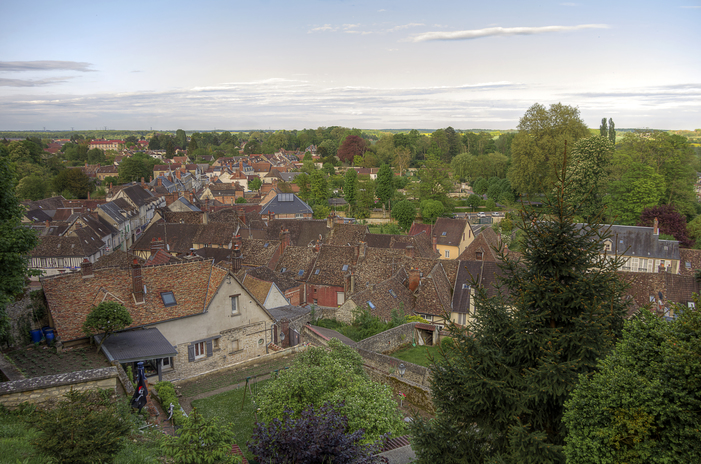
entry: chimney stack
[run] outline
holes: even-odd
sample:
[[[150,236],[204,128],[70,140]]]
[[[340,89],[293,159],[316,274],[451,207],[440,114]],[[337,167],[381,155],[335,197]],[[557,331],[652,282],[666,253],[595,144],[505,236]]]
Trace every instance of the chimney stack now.
[[[654,220],[653,231],[653,235],[659,235],[659,222],[657,217],[655,217]]]
[[[142,274],[142,269],[138,262],[134,257],[132,265],[132,276],[133,296],[136,304],[144,303],[144,288]]]
[[[240,246],[239,242],[234,245],[234,254],[232,260],[232,273],[236,273],[241,270],[242,266],[242,259]]]
[[[357,266],[358,260],[360,249],[360,243],[356,243],[354,246],[354,255],[353,264]]]
[[[160,175],[157,180],[157,186],[162,186],[162,178]]]
[[[46,220],[45,223],[45,227],[48,228],[50,227],[50,220]]]
[[[333,214],[329,214],[329,215],[327,218],[327,228],[329,229],[333,229],[334,220],[334,216]]]
[[[94,275],[92,265],[92,263],[86,258],[85,257],[81,263],[81,273],[83,278],[93,277]]]
[[[420,271],[417,269],[413,269],[413,268],[409,270],[408,275],[408,289],[412,292],[414,292],[418,287],[420,283]]]
[[[144,188],[145,188],[145,179],[143,176],[141,179],[141,187]]]
[[[281,226],[281,229],[279,237],[281,243],[280,244],[280,256],[282,256],[287,246],[289,246],[290,242],[290,234],[288,229],[283,229]]]
[[[405,250],[406,252],[406,256],[409,258],[414,258],[414,246],[412,245],[408,245]]]
[[[437,237],[434,235],[432,238],[432,244],[434,253],[436,253],[438,252],[437,247]]]
[[[275,213],[273,211],[269,211],[268,215],[269,221],[270,222],[274,220],[275,218]]]

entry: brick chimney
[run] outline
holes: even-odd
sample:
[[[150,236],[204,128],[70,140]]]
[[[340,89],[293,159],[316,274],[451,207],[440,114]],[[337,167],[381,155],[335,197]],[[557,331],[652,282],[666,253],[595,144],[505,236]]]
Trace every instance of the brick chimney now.
[[[268,216],[269,222],[273,221],[275,218],[275,213],[273,211],[269,211]]]
[[[360,251],[360,243],[356,243],[354,246],[354,254],[353,263],[355,266],[358,262],[359,255]]]
[[[327,217],[327,228],[329,229],[333,229],[334,220],[334,216],[335,215],[331,214]]]
[[[290,234],[288,229],[283,229],[281,226],[280,236],[279,234],[280,244],[280,256],[282,256],[287,246],[289,246],[290,242]]]
[[[175,171],[175,172],[177,179],[181,179],[181,170],[179,169]]]
[[[144,294],[144,288],[142,274],[142,270],[141,266],[135,257],[132,264],[132,290],[134,299],[136,304],[145,303]]]
[[[412,292],[414,292],[418,287],[420,283],[420,271],[417,269],[410,269],[408,273],[408,289]]]
[[[157,180],[157,184],[158,186],[162,186],[162,178],[160,175]]]
[[[92,264],[87,258],[84,258],[82,262],[81,263],[81,274],[83,278],[87,278],[92,277],[94,276]]]
[[[234,251],[232,259],[232,273],[236,273],[241,270],[242,266],[242,255],[239,242],[234,245],[233,251]]]
[[[432,240],[433,251],[436,253],[438,252],[437,247],[437,237],[433,235]]]
[[[654,218],[653,229],[653,235],[659,235],[659,222],[657,217]]]
[[[50,220],[46,220],[45,222],[45,226],[46,228],[50,228]]]
[[[415,250],[413,245],[408,245],[405,250],[406,257],[410,258],[414,258],[414,252]]]
[[[143,176],[141,179],[141,187],[144,188],[145,188],[145,179]]]

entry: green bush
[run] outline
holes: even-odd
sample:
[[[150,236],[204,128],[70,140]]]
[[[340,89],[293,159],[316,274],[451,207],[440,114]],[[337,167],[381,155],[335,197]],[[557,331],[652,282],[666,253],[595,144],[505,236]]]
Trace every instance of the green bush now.
[[[129,409],[125,404],[115,403],[107,390],[92,390],[84,392],[71,391],[65,395],[66,400],[59,402],[54,408],[39,412],[38,420],[31,425],[40,432],[39,438],[33,442],[34,446],[60,463],[89,464],[97,462],[111,462],[116,454],[121,450],[132,427],[129,418]]]
[[[174,425],[183,426],[187,418],[184,415],[179,404],[176,393],[172,384],[166,381],[161,381],[154,385],[154,387],[160,398],[163,409],[168,413],[171,403],[174,404],[172,421]]]
[[[230,453],[234,434],[232,425],[226,426],[221,425],[214,419],[206,419],[194,409],[189,418],[185,419],[183,426],[178,437],[167,438],[162,447],[166,455],[172,458],[175,464],[198,464],[202,463],[213,464],[231,464],[241,462],[240,456],[235,456]]]

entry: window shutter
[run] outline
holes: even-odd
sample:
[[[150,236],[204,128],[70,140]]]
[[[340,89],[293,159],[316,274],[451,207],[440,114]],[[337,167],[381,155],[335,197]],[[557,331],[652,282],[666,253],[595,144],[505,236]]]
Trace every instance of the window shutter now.
[[[213,345],[212,340],[208,340],[207,342],[206,340],[206,355],[207,357],[211,357],[213,354]]]
[[[190,345],[189,347],[188,345],[188,361],[190,362],[194,362],[195,360],[195,354],[194,349],[195,351],[195,347],[194,345]]]

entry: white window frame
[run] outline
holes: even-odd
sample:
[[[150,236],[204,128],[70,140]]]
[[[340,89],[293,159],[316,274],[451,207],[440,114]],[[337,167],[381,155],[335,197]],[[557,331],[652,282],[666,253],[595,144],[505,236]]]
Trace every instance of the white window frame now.
[[[194,359],[197,360],[206,357],[206,343],[207,342],[203,341],[194,344]]]
[[[445,258],[450,258],[450,252],[449,250],[445,250]]]
[[[234,316],[240,315],[241,313],[238,298],[239,300],[239,295],[232,295],[231,297],[230,295],[231,303],[231,315]]]

